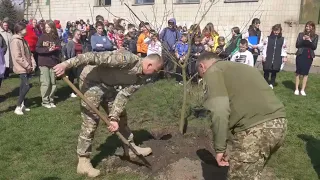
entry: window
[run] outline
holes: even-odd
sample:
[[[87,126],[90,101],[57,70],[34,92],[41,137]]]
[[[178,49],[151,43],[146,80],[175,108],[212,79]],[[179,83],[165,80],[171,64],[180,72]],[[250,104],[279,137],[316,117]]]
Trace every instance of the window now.
[[[139,5],[148,4],[154,4],[154,1],[156,0],[135,0],[135,4]]]
[[[257,2],[260,0],[224,0],[225,3],[231,3],[244,2]]]
[[[175,4],[191,4],[198,3],[196,4],[200,3],[200,0],[175,0]]]
[[[111,6],[111,0],[97,0],[97,1],[96,5],[99,6]]]
[[[300,16],[300,23],[304,24],[305,23],[309,21],[312,21],[316,23],[316,24],[320,24],[320,4],[318,0],[303,0],[301,1]]]

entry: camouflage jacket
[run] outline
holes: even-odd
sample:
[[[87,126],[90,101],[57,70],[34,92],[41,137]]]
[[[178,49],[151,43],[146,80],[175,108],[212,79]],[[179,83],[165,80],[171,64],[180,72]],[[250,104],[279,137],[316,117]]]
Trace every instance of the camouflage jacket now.
[[[93,84],[102,84],[109,87],[120,86],[124,87],[118,93],[115,99],[109,115],[110,116],[118,118],[122,112],[129,98],[145,81],[146,77],[142,75],[142,67],[141,58],[135,55],[128,51],[122,50],[118,51],[106,52],[89,52],[70,59],[64,62],[68,64],[68,68],[74,67],[85,66],[79,78],[86,83]]]

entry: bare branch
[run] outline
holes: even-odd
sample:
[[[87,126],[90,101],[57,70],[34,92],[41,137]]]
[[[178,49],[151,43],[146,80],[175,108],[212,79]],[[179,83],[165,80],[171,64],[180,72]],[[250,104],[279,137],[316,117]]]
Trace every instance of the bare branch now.
[[[174,3],[173,2],[174,0],[171,1],[171,7],[172,5],[171,9],[172,9],[173,16],[175,19],[174,12],[174,8],[173,7]]]
[[[120,17],[115,15],[108,9],[104,6],[103,6],[106,11],[114,17],[118,19],[120,19]],[[125,19],[127,22],[128,20],[128,22],[133,24],[129,19]]]
[[[180,65],[175,61],[175,57],[173,57],[169,50],[168,50],[166,46],[163,46],[163,42],[162,44],[161,42],[163,50],[165,50],[165,51],[170,58],[172,62],[176,65]],[[138,21],[142,22],[141,20],[136,14],[128,5],[127,3],[124,3],[129,10],[138,20]],[[144,24],[143,25],[148,31],[150,34],[150,29]]]
[[[158,27],[157,16],[157,9],[154,4],[153,6],[152,4],[153,19],[154,17],[155,28],[153,28],[157,30],[157,33],[159,31]]]
[[[188,85],[197,75],[198,77],[198,72],[194,74],[187,82]]]
[[[112,13],[110,12],[112,11],[108,10],[105,6],[103,6],[106,11],[110,14],[116,18],[120,18],[120,17],[115,15]]]
[[[242,29],[241,32],[245,29],[251,20],[254,16],[255,14],[260,8],[264,1],[265,0],[261,0],[261,2],[257,9],[254,11],[252,15],[249,19],[249,20],[243,28],[239,28]]]
[[[199,5],[199,7],[196,14],[194,19],[194,23],[192,24],[195,24],[199,13],[201,8],[202,2],[202,0]]]

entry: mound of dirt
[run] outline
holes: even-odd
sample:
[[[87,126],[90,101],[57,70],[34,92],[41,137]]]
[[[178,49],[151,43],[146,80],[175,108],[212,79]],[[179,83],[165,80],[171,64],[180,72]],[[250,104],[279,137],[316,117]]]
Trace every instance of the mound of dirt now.
[[[200,180],[204,179],[203,174],[202,176],[201,162],[198,160],[191,160],[187,158],[183,158],[174,163],[170,164],[165,170],[164,172],[159,173],[159,175],[153,179],[158,180],[171,180],[175,179],[191,180]]]
[[[157,137],[144,142],[142,147],[146,146],[151,147],[153,151],[152,155],[146,157],[152,166],[151,170],[141,165],[141,161],[136,158],[131,161],[120,161],[118,157],[111,156],[104,161],[105,166],[108,171],[125,172],[129,172],[127,171],[138,173],[147,179],[170,180],[189,180],[195,179],[199,180],[204,179],[209,179],[222,180],[226,179],[227,168],[219,168],[216,164],[213,154],[211,135],[204,131],[194,129],[189,129],[187,134],[183,136],[178,133],[173,133],[173,131],[166,130],[162,132],[158,130],[149,133]]]

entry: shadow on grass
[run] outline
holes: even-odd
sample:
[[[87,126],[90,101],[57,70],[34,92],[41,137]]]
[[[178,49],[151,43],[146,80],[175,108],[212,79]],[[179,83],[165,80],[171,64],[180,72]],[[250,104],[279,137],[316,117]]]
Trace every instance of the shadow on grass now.
[[[295,85],[293,81],[285,80],[287,81],[283,81],[282,83],[286,88],[291,90],[295,90]]]
[[[46,178],[41,178],[41,180],[61,180],[61,178],[55,177],[44,177]]]
[[[112,135],[107,138],[104,144],[102,144],[96,149],[101,152],[100,153],[94,156],[92,160],[91,159],[92,164],[94,167],[98,165],[103,159],[114,154],[115,153],[117,148],[122,146],[122,142],[121,141],[116,135]],[[139,145],[148,140],[153,139],[153,137],[148,131],[144,130],[138,130],[132,132],[134,136],[134,140],[136,145]]]
[[[299,138],[306,142],[306,147],[307,153],[310,159],[314,169],[315,170],[317,174],[319,179],[320,179],[320,144],[320,140],[310,135],[301,134],[297,136],[299,137]]]
[[[211,152],[205,149],[200,149],[196,152],[201,161],[202,170],[203,178],[206,180],[213,180],[211,179],[220,180],[226,180],[227,178],[228,167],[219,167],[215,159],[215,158]]]

